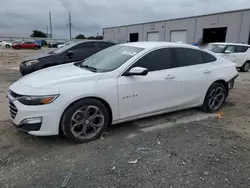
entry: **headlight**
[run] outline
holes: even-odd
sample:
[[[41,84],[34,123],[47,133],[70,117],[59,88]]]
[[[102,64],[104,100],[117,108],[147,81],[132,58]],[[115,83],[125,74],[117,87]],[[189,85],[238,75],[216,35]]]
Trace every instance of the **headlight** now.
[[[39,60],[33,60],[25,62],[26,66],[30,66],[34,64],[39,63]]]
[[[60,95],[51,95],[47,96],[24,96],[17,99],[19,102],[25,105],[42,105],[51,103]]]

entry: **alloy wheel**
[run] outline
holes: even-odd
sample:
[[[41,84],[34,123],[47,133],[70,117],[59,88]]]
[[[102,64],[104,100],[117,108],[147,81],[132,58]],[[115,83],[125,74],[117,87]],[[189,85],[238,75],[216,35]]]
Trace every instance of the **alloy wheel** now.
[[[211,92],[209,96],[209,99],[208,104],[210,108],[214,110],[218,110],[222,105],[225,99],[225,92],[223,88],[221,87],[218,87],[214,88]]]
[[[76,138],[85,139],[90,139],[96,136],[101,130],[104,125],[105,121],[105,120],[104,116],[102,112],[97,106],[91,105],[86,105],[88,106],[84,106],[75,112],[71,118],[70,123],[70,129],[72,133]]]

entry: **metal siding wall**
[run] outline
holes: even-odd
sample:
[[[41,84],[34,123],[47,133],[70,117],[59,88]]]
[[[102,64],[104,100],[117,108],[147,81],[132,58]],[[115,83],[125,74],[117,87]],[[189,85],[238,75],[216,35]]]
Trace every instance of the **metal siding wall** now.
[[[143,24],[138,25],[128,26],[127,36],[127,40],[129,41],[130,35],[130,33],[139,33],[139,41],[144,41],[143,38]]]
[[[127,41],[127,36],[126,38],[127,34],[127,27],[117,27],[119,28],[114,28],[114,42],[117,43],[126,43]]]
[[[160,41],[164,41],[165,39],[165,22],[158,22],[154,23],[144,24],[143,35],[143,41],[147,41],[147,33],[150,32],[159,32],[159,39]]]
[[[223,27],[227,27],[226,43],[227,42],[238,42],[239,35],[240,31],[241,23],[241,12],[235,12],[233,13],[228,13],[215,15],[207,16],[197,17],[197,23],[195,40],[198,41],[203,35],[203,29],[208,28],[214,28]]]
[[[166,32],[165,37],[166,41],[170,41],[171,30],[172,31],[178,31],[185,30],[187,31],[186,42],[190,44],[193,42],[195,31],[195,18],[187,18],[189,19],[184,19],[174,20],[166,21]]]
[[[244,43],[243,42],[247,44],[249,39],[250,29],[250,11],[244,11],[243,13],[243,17],[242,22],[240,35],[239,40],[240,43]]]
[[[222,14],[218,15],[218,27],[228,26],[227,27],[226,43],[227,42],[235,42],[237,43],[239,39],[240,32],[241,26],[241,22],[242,12],[236,12],[234,13]]]
[[[107,41],[112,41],[113,42],[114,41],[113,37],[114,31],[113,33],[113,28],[109,28],[111,29],[104,29],[104,40]]]

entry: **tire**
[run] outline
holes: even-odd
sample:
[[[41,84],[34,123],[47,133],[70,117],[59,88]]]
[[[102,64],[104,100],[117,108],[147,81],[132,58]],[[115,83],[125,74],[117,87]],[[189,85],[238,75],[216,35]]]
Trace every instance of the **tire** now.
[[[207,92],[203,103],[202,108],[205,112],[212,113],[216,112],[216,111],[220,110],[220,109],[223,105],[227,96],[227,92],[228,92],[222,83],[218,82],[214,82],[209,88]],[[214,103],[214,107],[212,107],[213,105]],[[216,102],[213,102],[214,101]]]
[[[74,103],[64,112],[61,123],[61,128],[64,134],[68,139],[73,141],[77,143],[84,143],[92,141],[100,137],[107,128],[109,123],[109,116],[108,111],[104,104],[98,100],[90,98],[86,98],[88,99],[83,99],[78,101]],[[97,118],[92,118],[95,117]],[[86,134],[83,133],[85,132]]]
[[[6,44],[8,45],[5,45],[6,48],[10,48],[10,45]]]
[[[38,50],[38,47],[36,46],[35,45],[34,50]]]
[[[248,72],[250,68],[250,61],[246,61],[242,67],[241,66],[241,71],[244,72]]]
[[[19,50],[20,48],[18,45],[15,49]]]

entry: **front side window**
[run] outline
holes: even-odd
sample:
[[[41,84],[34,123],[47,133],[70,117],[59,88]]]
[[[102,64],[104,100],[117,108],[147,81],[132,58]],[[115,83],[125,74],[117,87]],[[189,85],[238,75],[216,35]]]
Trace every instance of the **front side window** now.
[[[223,53],[226,47],[226,45],[218,44],[209,44],[207,48],[209,50],[215,53]]]
[[[134,56],[143,50],[143,48],[134,47],[128,46],[121,46],[118,45],[111,47],[99,52],[92,56],[87,59],[82,63],[79,66],[83,68],[90,68],[95,70],[95,72],[108,72],[116,69],[122,65]]]
[[[178,64],[180,66],[187,66],[196,65],[204,63],[203,58],[203,52],[199,50],[186,48],[174,48],[175,59],[177,65]]]
[[[170,48],[166,48],[164,49],[159,49],[154,51],[147,54],[136,62],[132,67],[141,67],[146,68],[149,72],[154,71],[164,70],[167,69],[171,68],[171,50]]]
[[[96,48],[96,43],[94,42],[83,42],[85,43],[81,43],[73,47],[72,50],[89,50],[90,49],[95,50]]]
[[[225,52],[226,53],[235,53],[236,49],[236,47],[231,45],[230,45],[226,47]]]

